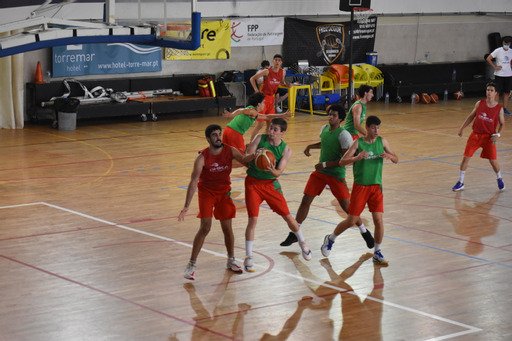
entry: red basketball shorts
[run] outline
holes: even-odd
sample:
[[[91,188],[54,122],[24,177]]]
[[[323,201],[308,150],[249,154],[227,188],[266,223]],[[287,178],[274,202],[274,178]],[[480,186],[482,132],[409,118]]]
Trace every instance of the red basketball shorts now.
[[[477,149],[482,148],[482,151],[480,155],[481,158],[493,160],[497,159],[497,152],[495,143],[493,143],[489,134],[481,134],[472,132],[469,137],[467,141],[464,153],[464,157],[472,157]]]
[[[304,190],[304,194],[310,196],[317,196],[321,194],[326,185],[328,185],[335,198],[339,199],[349,199],[350,197],[348,188],[344,179],[339,179],[333,176],[322,173],[318,171],[314,171],[310,176]]]
[[[275,96],[273,95],[265,95],[264,102],[264,108],[262,112],[259,113],[264,115],[269,114],[275,114]],[[258,118],[257,121],[261,122],[265,122],[267,120]]]
[[[209,218],[214,217],[218,220],[225,220],[234,218],[236,214],[236,208],[230,196],[229,188],[225,191],[220,192],[210,191],[201,187],[198,191],[199,212],[197,218]]]
[[[361,185],[354,183],[353,185],[348,212],[351,215],[356,216],[360,216],[367,203],[370,212],[384,212],[383,195],[382,190],[380,185]]]
[[[281,190],[279,182],[276,180],[266,180],[258,179],[248,176],[245,178],[245,200],[249,219],[250,218],[259,216],[259,208],[262,202],[266,201],[270,208],[279,215],[285,216],[290,214],[289,208]]]
[[[224,130],[222,136],[222,140],[223,144],[233,147],[237,149],[243,154],[245,153],[246,147],[244,139],[242,134],[228,126]]]

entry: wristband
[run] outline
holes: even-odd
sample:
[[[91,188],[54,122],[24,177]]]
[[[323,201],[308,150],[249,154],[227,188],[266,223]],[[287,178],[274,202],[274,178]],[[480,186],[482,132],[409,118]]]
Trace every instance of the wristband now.
[[[493,135],[499,138],[501,137],[500,133],[496,133],[494,134]]]
[[[322,166],[323,168],[327,168],[327,163],[326,162],[322,162]]]

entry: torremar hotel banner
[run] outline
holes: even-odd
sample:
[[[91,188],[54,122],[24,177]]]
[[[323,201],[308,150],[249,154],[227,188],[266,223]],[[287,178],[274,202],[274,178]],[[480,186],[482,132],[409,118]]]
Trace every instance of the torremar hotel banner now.
[[[231,19],[231,46],[234,47],[255,46],[259,46],[282,45],[284,34],[284,17],[279,18],[251,18]]]

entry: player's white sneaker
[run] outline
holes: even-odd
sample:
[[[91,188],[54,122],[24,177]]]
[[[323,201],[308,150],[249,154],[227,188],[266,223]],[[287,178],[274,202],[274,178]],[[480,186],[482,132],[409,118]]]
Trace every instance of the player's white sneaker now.
[[[226,267],[229,270],[236,273],[242,273],[243,271],[241,267],[236,261],[234,257],[230,258],[228,258]]]
[[[251,257],[246,257],[244,261],[244,268],[246,272],[255,272],[254,267],[253,258]]]
[[[321,252],[324,257],[328,257],[330,254],[334,241],[330,240],[329,236],[330,236],[329,234],[324,237],[324,241],[321,247]]]
[[[196,265],[191,262],[189,262],[184,272],[184,278],[191,280],[195,280],[195,275]]]
[[[299,242],[299,243],[301,250],[303,258],[307,261],[311,260],[312,256],[312,252],[310,248],[307,246],[305,242]]]
[[[382,250],[379,250],[374,252],[373,261],[375,264],[383,266],[388,266],[389,263],[388,262],[383,255],[381,251]]]

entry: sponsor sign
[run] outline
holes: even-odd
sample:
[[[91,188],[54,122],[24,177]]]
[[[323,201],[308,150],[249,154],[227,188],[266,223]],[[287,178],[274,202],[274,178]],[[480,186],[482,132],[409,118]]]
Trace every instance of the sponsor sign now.
[[[218,59],[229,59],[231,54],[231,42],[230,38],[231,32],[231,20],[220,20],[218,21],[201,21],[201,38],[200,47],[196,50],[193,51],[170,48],[165,48],[165,60],[195,60]],[[168,31],[167,30],[166,35],[171,38],[177,33]]]
[[[52,47],[52,67],[53,77],[71,77],[85,75],[112,74],[118,74],[161,71],[162,67],[162,53],[160,47],[152,47],[127,43],[113,43],[111,44],[85,44]]]
[[[231,20],[231,47],[254,46],[259,46],[282,45],[284,34],[284,18],[247,18]]]

